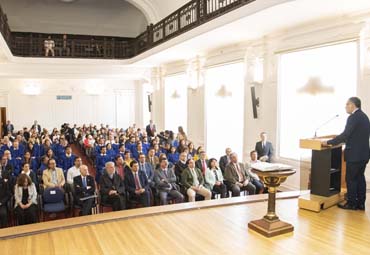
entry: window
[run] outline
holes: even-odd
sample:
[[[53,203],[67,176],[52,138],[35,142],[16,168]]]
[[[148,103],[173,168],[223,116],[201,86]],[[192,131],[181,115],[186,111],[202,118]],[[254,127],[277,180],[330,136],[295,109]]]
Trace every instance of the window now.
[[[178,74],[180,75],[167,76],[165,79],[165,130],[171,130],[177,132],[178,127],[181,125],[186,133],[187,127],[187,76],[184,74]]]
[[[345,112],[344,107],[348,98],[357,94],[356,93],[358,64],[357,55],[357,42],[346,43],[289,53],[281,55],[279,84],[280,92],[280,157],[295,159],[305,158],[310,156],[310,150],[299,150],[299,139],[313,137],[317,129],[317,136],[337,134],[341,133],[344,128],[346,120],[348,116]],[[338,113],[339,117],[335,117]],[[327,124],[326,122],[332,118]]]
[[[239,62],[210,68],[206,69],[205,82],[206,118],[206,125],[207,129],[206,138],[206,147],[208,156],[218,158],[225,154],[225,148],[229,147],[239,155],[239,159],[242,159],[243,143],[244,117],[244,63]]]

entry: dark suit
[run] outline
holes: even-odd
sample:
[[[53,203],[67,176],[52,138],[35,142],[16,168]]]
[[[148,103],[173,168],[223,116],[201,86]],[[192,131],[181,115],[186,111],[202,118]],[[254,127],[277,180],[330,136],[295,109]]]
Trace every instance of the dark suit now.
[[[0,176],[0,228],[3,228],[8,226],[8,219],[7,204],[11,196],[10,182],[11,181],[7,178],[10,177],[5,174],[2,174],[2,176]]]
[[[262,141],[260,141],[256,143],[255,147],[256,153],[257,151],[258,159],[259,159],[264,156],[267,156],[268,158],[267,162],[271,162],[273,154],[273,147],[271,142],[267,141],[266,140],[264,148],[262,145]]]
[[[230,161],[229,157],[226,155],[225,155],[221,157],[219,161],[219,165],[221,170],[224,175],[225,171],[227,165]]]
[[[96,198],[92,198],[81,201],[80,199],[85,197],[92,196],[95,194],[95,181],[93,177],[88,175],[87,177],[86,175],[86,187],[84,187],[82,180],[82,176],[78,176],[74,177],[73,181],[74,189],[74,195],[76,203],[81,206],[81,215],[89,215],[91,214],[91,210],[93,206],[95,199]],[[91,187],[88,190],[87,187]]]
[[[149,137],[154,137],[154,133],[156,132],[156,126],[153,124],[151,129],[150,125],[147,125],[146,128],[146,132]]]
[[[208,161],[209,160],[205,159],[205,168],[203,168],[202,159],[198,159],[195,163],[196,168],[200,169],[204,177],[205,173],[206,169],[207,171],[208,165]]]
[[[100,191],[102,202],[105,204],[111,204],[114,211],[122,210],[126,208],[125,193],[125,186],[123,181],[119,175],[117,174],[113,174],[113,178],[111,179],[109,175],[107,173],[103,173],[105,174],[100,178]],[[116,190],[118,194],[119,195],[109,195],[109,191],[111,191],[112,190]]]
[[[133,172],[130,170],[126,172],[125,177],[125,181],[126,187],[130,196],[129,199],[134,200],[140,203],[146,207],[150,207],[150,193],[148,180],[145,173],[143,171],[139,171],[137,172],[141,188],[145,189],[145,192],[144,192],[140,194],[136,194],[135,192],[137,188],[136,187],[135,178]]]
[[[179,161],[175,164],[174,170],[175,168],[175,174],[177,178],[177,183],[180,184],[181,182],[181,177],[183,170],[185,170],[187,167],[186,163],[181,163],[183,162]]]
[[[139,170],[144,172],[145,173],[148,180],[149,185],[151,188],[155,186],[154,180],[154,172],[151,164],[147,162],[146,162],[143,164],[139,162]]]
[[[184,201],[184,196],[179,192],[179,188],[177,184],[176,183],[176,177],[172,169],[166,169],[166,173],[161,169],[157,169],[155,172],[154,176],[154,180],[160,196],[160,201],[162,205],[164,205],[168,203],[168,195],[171,198],[176,200],[176,203],[180,203]]]
[[[347,201],[351,206],[364,205],[366,198],[366,182],[364,173],[369,160],[370,152],[369,146],[370,124],[368,117],[361,109],[359,109],[349,116],[344,131],[334,139],[328,141],[328,144],[335,145],[345,142],[346,145],[344,155],[346,162],[346,173],[347,195]]]

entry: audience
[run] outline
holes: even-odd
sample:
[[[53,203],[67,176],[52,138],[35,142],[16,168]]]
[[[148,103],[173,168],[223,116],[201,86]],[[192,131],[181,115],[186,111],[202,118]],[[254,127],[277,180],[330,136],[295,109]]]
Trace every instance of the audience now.
[[[203,196],[206,200],[210,200],[212,195],[212,194],[209,190],[204,187],[204,180],[203,176],[201,172],[198,168],[195,168],[195,163],[193,159],[189,159],[187,162],[187,166],[188,166],[183,172],[181,178],[182,184],[186,190],[186,194],[188,195],[189,202],[194,202],[195,200],[196,194]]]
[[[95,200],[95,181],[93,177],[88,174],[88,168],[86,165],[82,165],[79,167],[80,175],[75,176],[73,179],[74,192],[75,200],[77,205],[81,206],[80,216],[89,215],[91,215],[92,208],[94,204]]]
[[[226,198],[227,194],[227,187],[223,182],[224,179],[221,171],[217,166],[217,160],[213,158],[211,159],[210,159],[208,164],[208,168],[205,173],[205,187],[206,187],[210,190],[216,194],[220,194],[221,198]]]
[[[247,191],[249,195],[252,195],[256,193],[256,187],[252,184],[251,180],[251,176],[248,173],[243,164],[238,162],[238,158],[236,153],[231,153],[230,156],[230,160],[231,162],[226,166],[225,173],[225,178],[229,185],[229,189],[232,191],[232,195],[233,197],[238,196],[240,196],[240,191]]]
[[[168,204],[168,199],[173,199],[177,203],[181,203],[184,201],[184,197],[180,192],[180,188],[177,184],[176,181],[176,177],[172,169],[168,167],[168,162],[166,159],[162,159],[160,166],[155,172],[154,177],[155,184],[158,190],[160,199],[160,205],[164,205]]]
[[[37,214],[37,193],[35,185],[29,176],[25,174],[21,174],[18,178],[15,187],[14,197],[15,201],[15,211],[19,225],[30,224],[37,222],[38,219]]]
[[[0,205],[1,227],[6,227],[8,223],[7,203],[15,189],[15,184],[22,188],[22,192],[27,187],[33,185],[41,194],[43,188],[51,188],[58,187],[67,193],[72,192],[77,206],[81,207],[81,215],[91,214],[91,209],[95,203],[95,195],[98,190],[101,197],[100,203],[104,205],[111,205],[114,211],[126,209],[126,198],[129,205],[141,204],[145,206],[150,206],[152,196],[156,204],[180,203],[184,201],[184,196],[188,196],[188,201],[193,202],[200,196],[210,200],[213,194],[220,194],[221,199],[228,196],[228,189],[232,191],[232,196],[239,196],[241,191],[246,190],[249,194],[260,193],[264,192],[264,187],[258,176],[251,171],[251,164],[258,162],[259,155],[254,150],[251,154],[251,161],[244,166],[238,162],[236,154],[232,153],[230,148],[226,148],[226,154],[220,158],[220,170],[216,159],[208,160],[206,152],[201,145],[196,151],[192,142],[188,140],[185,133],[180,126],[177,135],[168,130],[158,133],[152,120],[144,131],[134,125],[126,129],[111,128],[107,125],[84,125],[80,127],[76,125],[63,124],[60,130],[55,128],[50,132],[35,122],[29,130],[25,127],[17,133],[9,120],[4,127],[6,131],[0,146]],[[96,180],[100,185],[95,185],[94,177],[89,175],[87,166],[82,165],[82,159],[72,153],[71,143],[79,143],[96,170],[95,174]],[[267,141],[266,133],[261,133],[261,148],[267,152],[262,151],[262,160],[270,161],[273,152],[271,143]],[[20,176],[27,176],[28,180],[19,186]],[[20,220],[24,224],[36,221],[31,217],[29,222]]]
[[[114,163],[112,162],[107,162],[105,165],[105,170],[106,170],[100,179],[100,189],[101,199],[103,204],[107,204],[112,206],[113,211],[117,211],[126,209],[126,199],[125,192],[126,192],[124,183],[120,176],[115,172]]]

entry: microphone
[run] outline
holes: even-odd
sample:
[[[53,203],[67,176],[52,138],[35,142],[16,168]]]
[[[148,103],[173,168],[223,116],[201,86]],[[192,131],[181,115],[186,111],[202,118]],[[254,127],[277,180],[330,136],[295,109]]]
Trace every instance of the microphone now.
[[[319,130],[326,125],[335,119],[339,117],[339,114],[337,114],[331,118],[318,127],[315,131],[314,139],[315,138],[317,138],[317,131]]]

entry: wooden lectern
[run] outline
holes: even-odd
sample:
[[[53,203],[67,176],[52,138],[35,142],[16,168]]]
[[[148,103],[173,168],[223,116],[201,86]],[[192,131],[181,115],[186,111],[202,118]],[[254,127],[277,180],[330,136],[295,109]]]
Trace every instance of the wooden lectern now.
[[[336,136],[324,136],[320,137],[300,140],[300,148],[312,150],[311,169],[311,176],[310,180],[311,186],[311,194],[300,198],[299,203],[300,208],[306,209],[318,212],[322,209],[325,209],[336,204],[342,200],[340,195],[343,171],[343,158],[342,145],[334,146],[322,146],[322,142],[333,138]]]

